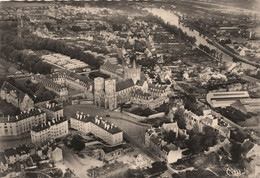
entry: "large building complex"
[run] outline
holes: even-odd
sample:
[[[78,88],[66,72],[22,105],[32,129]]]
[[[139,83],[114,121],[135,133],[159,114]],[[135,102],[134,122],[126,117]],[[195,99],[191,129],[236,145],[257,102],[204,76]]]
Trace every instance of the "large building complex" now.
[[[247,91],[234,91],[230,92],[211,92],[207,94],[206,99],[209,104],[213,107],[225,107],[229,106],[237,101],[241,99],[246,99],[250,98],[250,97]]]
[[[46,76],[54,82],[61,85],[66,86],[75,90],[83,92],[90,91],[92,91],[92,82],[87,76],[83,76],[69,71],[64,71],[66,70],[50,75]]]
[[[21,109],[19,110],[26,111],[34,108],[34,101],[25,93],[15,87],[6,81],[5,81],[2,86],[0,91],[0,95],[1,99],[5,100],[9,103],[10,103],[15,106],[19,108]]]
[[[85,115],[82,113],[77,112],[75,118],[72,117],[70,118],[71,128],[73,128],[82,132],[87,133],[91,133],[107,142],[108,144],[113,145],[121,144],[123,141],[123,133],[117,126],[112,123],[107,122],[107,121],[102,119],[102,117],[97,117],[99,116],[93,117],[94,116]]]
[[[21,112],[19,115],[13,116],[1,116],[0,119],[0,136],[6,136],[10,135],[15,136],[29,131],[34,127],[45,122],[46,122],[46,113],[42,111],[42,110],[38,108],[34,108],[33,110]]]
[[[49,90],[50,90],[57,94],[58,96],[63,97],[67,97],[68,95],[68,91],[67,87],[60,85],[47,78],[43,75],[35,75],[31,77],[31,81],[34,83],[40,83]]]
[[[61,117],[59,118],[53,119],[43,123],[35,127],[31,130],[31,137],[32,143],[39,143],[44,142],[49,140],[58,138],[64,136],[68,134],[68,120],[65,118]]]

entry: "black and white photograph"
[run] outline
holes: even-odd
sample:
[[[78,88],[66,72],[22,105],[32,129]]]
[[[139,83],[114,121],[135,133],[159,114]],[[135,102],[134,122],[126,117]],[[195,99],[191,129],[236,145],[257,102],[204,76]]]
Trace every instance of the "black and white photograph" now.
[[[0,0],[0,177],[7,178],[260,178],[260,0]]]

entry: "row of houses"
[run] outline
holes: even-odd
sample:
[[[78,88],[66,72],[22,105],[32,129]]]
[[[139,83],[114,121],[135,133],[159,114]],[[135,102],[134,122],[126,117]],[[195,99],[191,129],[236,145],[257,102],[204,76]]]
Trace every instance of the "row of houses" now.
[[[51,160],[56,161],[54,162],[62,161],[63,157],[62,156],[62,150],[58,147],[54,145],[48,146],[47,145],[42,147],[28,147],[28,146],[24,144],[25,145],[20,145],[16,147],[12,148],[5,149],[3,152],[0,152],[0,169],[1,173],[3,173],[7,171],[11,172],[25,170],[23,169],[36,168],[38,164],[45,163],[50,161]]]

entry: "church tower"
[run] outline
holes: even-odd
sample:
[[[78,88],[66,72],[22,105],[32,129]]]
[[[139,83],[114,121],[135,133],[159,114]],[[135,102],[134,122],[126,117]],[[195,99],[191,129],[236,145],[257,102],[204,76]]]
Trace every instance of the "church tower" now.
[[[94,101],[95,105],[99,106],[100,108],[103,102],[103,105],[104,103],[103,99],[104,101],[104,78],[98,77],[94,79]]]
[[[116,79],[110,79],[112,78],[105,80],[105,108],[108,109],[112,110],[117,108],[117,104],[116,89]]]
[[[136,64],[136,60],[134,59],[131,67],[125,67],[124,70],[124,79],[129,79],[130,77],[133,81],[135,85],[137,81],[140,80],[141,72],[141,68],[140,66]]]

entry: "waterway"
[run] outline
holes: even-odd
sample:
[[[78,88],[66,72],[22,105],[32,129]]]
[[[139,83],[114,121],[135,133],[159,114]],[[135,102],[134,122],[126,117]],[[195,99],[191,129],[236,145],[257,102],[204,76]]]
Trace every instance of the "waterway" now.
[[[146,8],[145,10],[149,11],[151,13],[156,16],[161,18],[164,22],[178,27],[179,28],[188,35],[196,38],[196,43],[194,43],[198,46],[201,44],[207,46],[212,50],[215,50],[217,55],[216,56],[223,62],[225,62],[230,65],[233,61],[233,57],[226,53],[221,50],[215,46],[209,43],[207,40],[209,40],[208,37],[201,34],[197,31],[193,29],[193,30],[188,27],[184,26],[180,21],[179,15],[181,16],[181,14],[175,15],[176,12],[169,11],[161,8],[154,8],[150,9]],[[241,63],[241,67],[244,69],[256,69],[256,67],[246,63],[242,62]]]

